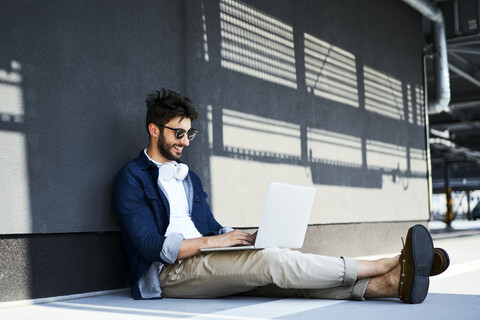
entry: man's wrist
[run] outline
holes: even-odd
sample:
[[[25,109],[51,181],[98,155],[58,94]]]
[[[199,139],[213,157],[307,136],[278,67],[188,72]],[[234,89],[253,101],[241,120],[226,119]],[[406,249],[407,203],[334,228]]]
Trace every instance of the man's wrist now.
[[[219,234],[221,234],[219,235],[224,234],[234,231],[234,229],[230,227],[224,227],[220,229]]]
[[[215,243],[216,239],[218,236],[207,236],[202,238],[201,248],[199,249],[215,247]]]

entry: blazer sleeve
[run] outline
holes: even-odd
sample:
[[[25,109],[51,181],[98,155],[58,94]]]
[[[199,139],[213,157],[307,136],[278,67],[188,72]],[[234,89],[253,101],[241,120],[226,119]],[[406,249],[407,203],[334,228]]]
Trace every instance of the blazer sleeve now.
[[[126,232],[133,245],[143,258],[148,262],[159,261],[165,264],[170,262],[161,260],[161,251],[166,238],[165,236],[159,233],[159,227],[157,224],[162,222],[157,220],[152,209],[152,205],[158,205],[158,198],[148,196],[156,190],[149,190],[138,176],[125,168],[118,173],[115,179],[112,200],[112,206],[114,211],[120,222],[123,232]]]

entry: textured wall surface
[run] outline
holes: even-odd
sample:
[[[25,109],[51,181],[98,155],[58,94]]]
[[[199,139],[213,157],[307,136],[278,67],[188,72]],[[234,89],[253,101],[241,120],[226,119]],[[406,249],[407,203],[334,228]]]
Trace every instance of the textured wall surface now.
[[[127,274],[127,264],[120,237],[119,233],[82,233],[80,234],[24,235],[5,237],[0,235],[0,301],[8,301],[47,297],[94,291],[100,291],[128,287]]]
[[[368,231],[371,241],[385,244],[384,251],[395,247],[386,229],[399,231],[414,221],[426,221],[428,217],[423,90],[421,17],[399,1],[312,1],[274,0],[116,1],[34,2],[24,1],[0,2],[0,288],[0,301],[23,299],[125,287],[126,272],[118,225],[110,209],[110,196],[113,177],[119,168],[137,155],[147,144],[144,101],[147,93],[162,87],[170,88],[192,98],[201,114],[194,126],[201,132],[185,153],[185,160],[202,178],[215,214],[224,225],[251,229],[257,226],[269,181],[309,185],[318,189],[306,245],[308,251],[344,249],[334,235],[350,229],[352,240]],[[351,249],[360,255],[373,253],[353,241]]]
[[[265,195],[270,181],[307,185],[318,189],[310,223],[315,224],[428,220],[428,194],[424,119],[421,17],[399,1],[246,1],[222,0],[204,2],[202,7],[189,6],[187,10],[187,52],[198,53],[187,57],[187,92],[197,103],[204,116],[195,125],[202,131],[201,142],[195,141],[187,155],[190,165],[201,173],[210,190],[212,205],[217,217],[224,223],[238,227],[249,227],[258,225]],[[203,22],[204,29],[197,28]]]
[[[12,80],[2,85],[6,99],[2,101],[0,128],[2,175],[18,175],[7,185],[2,183],[2,195],[12,189],[24,191],[3,199],[1,234],[22,233],[85,232],[115,230],[116,224],[109,210],[109,202],[112,179],[116,171],[127,161],[138,154],[146,139],[144,96],[159,86],[170,86],[180,91],[183,80],[183,56],[179,53],[183,40],[180,26],[181,12],[177,1],[122,1],[113,3],[90,1],[68,2],[46,2],[15,1],[2,3],[0,9],[2,53],[0,59],[0,69]],[[18,171],[4,172],[13,167]]]

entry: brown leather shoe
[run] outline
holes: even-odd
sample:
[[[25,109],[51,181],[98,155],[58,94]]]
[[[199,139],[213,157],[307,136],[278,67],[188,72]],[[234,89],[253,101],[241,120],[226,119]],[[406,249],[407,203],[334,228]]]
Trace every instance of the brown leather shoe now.
[[[434,253],[433,262],[430,274],[430,276],[435,276],[442,273],[449,267],[450,261],[448,253],[443,249],[441,248],[434,248]]]
[[[434,252],[432,239],[427,229],[422,225],[417,224],[410,228],[408,232],[405,244],[400,257],[401,270],[399,288],[399,296],[401,300],[407,303],[419,303],[423,302],[427,295],[429,286],[429,277],[433,261]]]

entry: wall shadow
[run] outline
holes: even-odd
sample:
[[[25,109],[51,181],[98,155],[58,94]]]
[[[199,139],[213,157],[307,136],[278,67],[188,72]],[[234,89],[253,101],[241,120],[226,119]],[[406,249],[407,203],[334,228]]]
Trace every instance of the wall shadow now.
[[[427,178],[422,70],[420,57],[422,44],[421,33],[416,37],[408,37],[421,29],[421,21],[412,16],[400,5],[377,2],[368,8],[353,1],[346,1],[342,6],[352,8],[350,15],[331,1],[312,4],[299,4],[292,1],[280,1],[275,5],[254,1],[221,0],[216,2],[200,1],[187,8],[187,28],[191,37],[197,39],[190,44],[189,50],[197,52],[196,58],[187,64],[187,91],[201,106],[202,112],[206,114],[208,123],[202,129],[210,135],[209,141],[202,141],[202,146],[195,149],[195,154],[204,152],[205,143],[209,144],[210,156],[214,156],[259,162],[310,166],[314,184],[347,186],[358,188],[382,188],[382,177],[399,182],[407,189],[409,179]],[[399,32],[382,12],[394,12],[410,23],[407,31]],[[203,160],[201,166],[195,167],[206,181],[211,175]],[[354,13],[365,10],[372,14],[368,19]],[[408,54],[408,47],[419,54]],[[391,43],[390,37],[395,37],[399,42]],[[382,31],[378,25],[388,25]],[[356,31],[348,32],[353,25]]]

